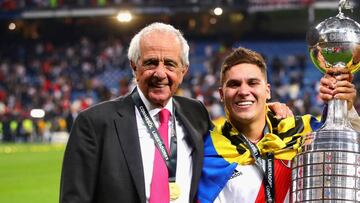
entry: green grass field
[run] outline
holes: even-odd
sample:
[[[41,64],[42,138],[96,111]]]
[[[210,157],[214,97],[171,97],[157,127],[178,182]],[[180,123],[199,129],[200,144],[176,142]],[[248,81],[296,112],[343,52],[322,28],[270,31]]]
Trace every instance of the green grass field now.
[[[33,144],[0,144],[0,203],[54,203],[59,201],[59,191],[61,167],[65,145]]]

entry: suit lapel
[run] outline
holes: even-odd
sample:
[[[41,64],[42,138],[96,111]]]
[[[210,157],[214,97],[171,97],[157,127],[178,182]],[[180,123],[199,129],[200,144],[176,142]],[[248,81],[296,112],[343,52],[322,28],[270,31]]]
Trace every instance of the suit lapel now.
[[[175,109],[175,113],[176,115],[184,126],[186,134],[186,139],[193,148],[192,156],[193,166],[193,172],[191,184],[190,195],[190,201],[194,200],[196,193],[198,180],[200,176],[201,172],[202,162],[202,156],[203,156],[201,148],[203,147],[202,142],[202,135],[199,135],[198,131],[194,128],[192,122],[188,119],[192,116],[190,112],[185,112],[184,108],[181,108],[181,105],[174,98]]]
[[[121,116],[114,122],[116,123],[117,133],[120,143],[122,149],[132,177],[137,191],[139,195],[141,202],[146,202],[145,188],[144,175],[140,145],[137,128],[136,121],[135,111],[134,110],[135,106],[131,98],[131,94],[124,98],[124,100],[120,106],[119,104],[118,113]]]

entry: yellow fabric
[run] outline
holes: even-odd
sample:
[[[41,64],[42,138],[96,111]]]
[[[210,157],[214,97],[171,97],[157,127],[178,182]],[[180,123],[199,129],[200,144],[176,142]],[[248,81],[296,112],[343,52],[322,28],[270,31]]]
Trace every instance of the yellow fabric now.
[[[302,141],[301,137],[313,131],[312,130],[310,124],[311,115],[306,115],[301,117],[302,121],[299,125],[303,125],[303,129],[300,126],[301,132],[296,132],[290,136],[285,134],[294,132],[287,132],[296,127],[296,123],[294,117],[287,118],[280,121],[277,125],[272,123],[269,117],[271,114],[266,115],[266,121],[269,128],[269,132],[256,144],[262,156],[265,156],[265,154],[270,152],[274,153],[275,159],[287,160],[291,160],[296,154],[300,146]],[[214,147],[217,153],[224,158],[227,162],[232,163],[237,163],[241,165],[246,165],[254,163],[254,160],[249,150],[245,144],[241,142],[239,146],[240,149],[243,149],[244,153],[240,154],[235,146],[231,142],[231,141],[222,134],[222,128],[226,122],[221,123],[223,124],[216,125],[210,133],[211,138],[213,142]],[[237,136],[239,132],[233,126],[230,132],[230,136]],[[282,134],[287,136],[282,140],[278,135],[274,134],[275,129],[277,132],[277,134]],[[288,143],[293,140],[295,140],[293,143]],[[290,144],[290,146],[286,145]]]
[[[212,120],[213,124],[217,126],[223,124],[226,120],[226,118],[222,116],[223,117],[220,117],[216,119],[214,119]]]
[[[360,63],[354,64],[353,63],[353,57],[348,63],[346,66],[348,69],[349,67],[350,72],[353,73],[357,71],[360,67]]]

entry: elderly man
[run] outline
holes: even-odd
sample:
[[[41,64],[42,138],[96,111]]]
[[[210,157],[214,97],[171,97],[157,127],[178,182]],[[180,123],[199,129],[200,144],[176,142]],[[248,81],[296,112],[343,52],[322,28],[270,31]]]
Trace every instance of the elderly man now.
[[[189,46],[179,31],[170,25],[159,23],[153,23],[143,29],[133,37],[130,44],[128,55],[138,86],[127,96],[99,104],[80,113],[73,126],[65,153],[62,172],[60,202],[78,203],[97,202],[101,203],[112,202],[117,203],[148,202],[152,203],[173,202],[194,202],[201,170],[203,153],[203,145],[202,136],[210,129],[211,123],[206,109],[202,103],[192,99],[174,96],[177,89],[189,68],[189,62],[188,58]]]

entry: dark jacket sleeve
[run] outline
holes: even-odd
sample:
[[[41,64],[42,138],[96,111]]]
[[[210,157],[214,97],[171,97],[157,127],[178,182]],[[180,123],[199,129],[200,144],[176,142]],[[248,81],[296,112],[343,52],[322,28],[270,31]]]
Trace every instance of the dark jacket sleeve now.
[[[60,195],[60,203],[87,203],[93,201],[95,186],[96,186],[98,166],[98,144],[96,139],[94,126],[91,121],[86,115],[87,114],[80,113],[73,126],[67,145],[64,156],[61,178]]]

